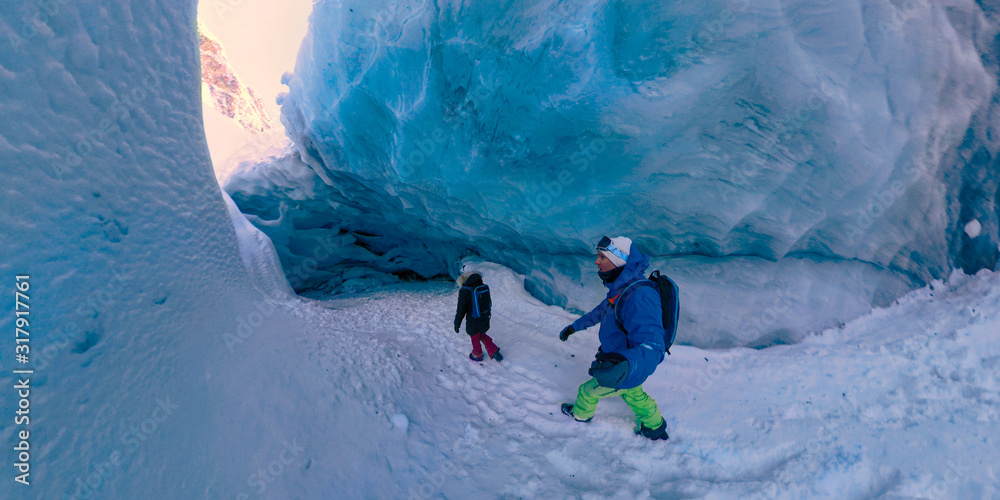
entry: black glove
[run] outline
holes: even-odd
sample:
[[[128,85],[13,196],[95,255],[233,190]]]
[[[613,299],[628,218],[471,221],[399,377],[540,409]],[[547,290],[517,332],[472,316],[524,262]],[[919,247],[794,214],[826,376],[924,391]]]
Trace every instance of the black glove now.
[[[570,335],[574,334],[575,333],[575,329],[570,325],[565,328],[561,331],[559,335],[559,339],[562,341],[566,341]]]
[[[455,325],[454,330],[456,334],[460,332],[460,327],[459,325]]]
[[[617,388],[625,378],[629,371],[629,364],[627,360],[623,355],[616,353],[609,353],[599,352],[595,357],[595,359],[587,373],[594,377],[601,386],[609,388]]]

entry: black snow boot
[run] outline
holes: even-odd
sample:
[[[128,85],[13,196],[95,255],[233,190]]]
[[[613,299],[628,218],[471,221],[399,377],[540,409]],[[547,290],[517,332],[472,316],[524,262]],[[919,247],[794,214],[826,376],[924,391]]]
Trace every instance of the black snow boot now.
[[[490,357],[498,362],[500,362],[504,359],[503,356],[499,350],[494,353],[494,355]]]
[[[637,435],[641,435],[651,440],[668,440],[669,436],[666,430],[666,424],[665,419],[660,426],[655,429],[648,428],[644,424],[640,424],[640,428],[636,429],[635,432]]]
[[[561,405],[561,409],[562,413],[573,418],[579,422],[589,423],[593,417],[585,419],[578,419],[573,413],[573,405],[565,403]]]

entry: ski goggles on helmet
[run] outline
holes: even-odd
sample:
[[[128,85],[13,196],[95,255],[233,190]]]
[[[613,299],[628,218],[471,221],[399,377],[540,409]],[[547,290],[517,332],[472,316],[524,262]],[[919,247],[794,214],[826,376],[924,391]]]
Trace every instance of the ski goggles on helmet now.
[[[605,236],[597,243],[596,248],[599,251],[605,251],[610,253],[614,255],[620,259],[624,262],[628,260],[628,256],[614,245],[614,244],[610,238]]]

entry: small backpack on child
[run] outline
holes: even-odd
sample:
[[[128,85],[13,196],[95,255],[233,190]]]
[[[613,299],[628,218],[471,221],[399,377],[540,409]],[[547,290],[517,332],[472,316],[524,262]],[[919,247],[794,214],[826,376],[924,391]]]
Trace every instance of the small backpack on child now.
[[[477,319],[486,316],[490,316],[491,310],[491,298],[489,288],[487,284],[481,284],[474,288],[468,287],[471,291],[472,305],[472,309],[471,313],[472,317]]]

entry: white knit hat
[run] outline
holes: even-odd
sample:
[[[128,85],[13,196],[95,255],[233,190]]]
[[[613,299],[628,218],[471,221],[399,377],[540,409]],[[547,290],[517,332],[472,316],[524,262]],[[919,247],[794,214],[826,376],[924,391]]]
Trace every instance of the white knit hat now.
[[[606,245],[601,244],[605,242],[604,238],[597,246],[598,251],[612,262],[617,267],[621,267],[626,263],[632,243],[631,239],[623,236],[619,236],[614,238],[606,238],[611,241]]]

